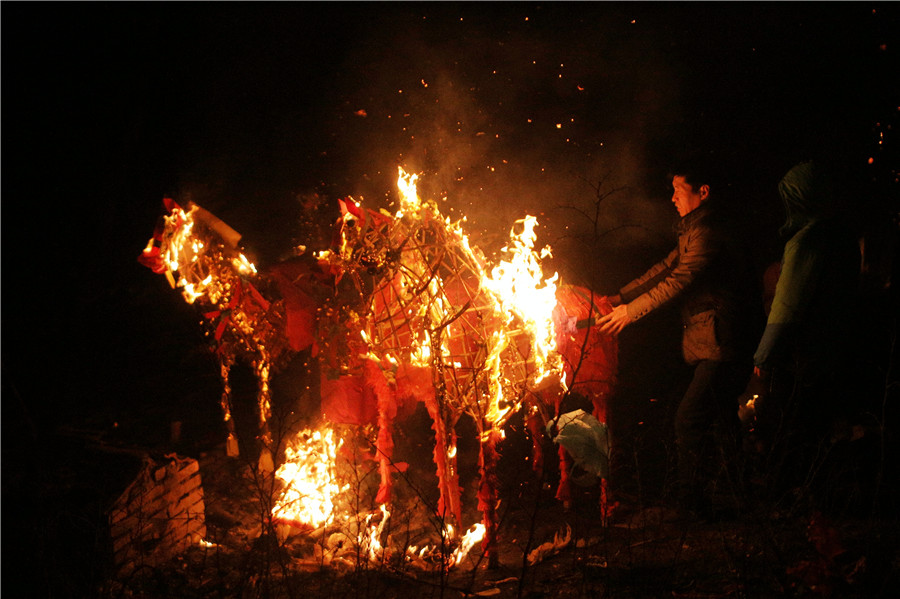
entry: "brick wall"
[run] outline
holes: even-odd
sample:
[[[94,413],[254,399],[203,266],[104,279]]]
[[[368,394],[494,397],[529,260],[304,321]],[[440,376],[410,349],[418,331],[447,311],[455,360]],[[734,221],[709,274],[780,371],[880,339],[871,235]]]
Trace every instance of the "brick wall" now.
[[[114,564],[121,574],[125,574],[142,565],[158,565],[202,539],[206,534],[203,493],[198,461],[170,454],[161,460],[145,458],[143,466],[135,479],[113,504],[108,513]]]

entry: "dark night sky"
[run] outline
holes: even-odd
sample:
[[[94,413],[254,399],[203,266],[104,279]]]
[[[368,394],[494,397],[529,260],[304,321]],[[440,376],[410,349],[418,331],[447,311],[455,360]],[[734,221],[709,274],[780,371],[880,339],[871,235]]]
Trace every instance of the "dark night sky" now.
[[[245,246],[263,264],[289,249],[299,217],[297,194],[318,191],[333,198],[352,195],[382,206],[393,192],[397,165],[422,174],[420,190],[425,197],[447,196],[446,213],[469,215],[470,228],[488,244],[528,212],[541,215],[541,240],[557,248],[558,270],[609,293],[666,251],[674,218],[665,173],[668,160],[683,148],[703,147],[721,158],[734,200],[765,233],[779,216],[774,190],[779,177],[797,160],[817,152],[848,165],[861,165],[877,150],[877,133],[898,120],[898,9],[890,3],[410,3],[3,3],[2,325],[4,442],[30,424],[42,429],[51,414],[59,421],[122,417],[118,411],[184,399],[196,373],[193,349],[202,342],[195,314],[165,282],[136,262],[167,196],[198,201],[243,233]],[[624,188],[605,205],[600,226],[641,223],[608,240],[608,256],[586,259],[571,236],[586,227],[570,208],[590,204],[599,177]]]

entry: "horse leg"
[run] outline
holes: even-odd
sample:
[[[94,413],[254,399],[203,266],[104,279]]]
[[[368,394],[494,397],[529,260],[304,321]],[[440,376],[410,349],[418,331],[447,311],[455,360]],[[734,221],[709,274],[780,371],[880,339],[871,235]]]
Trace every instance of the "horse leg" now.
[[[260,357],[254,362],[258,384],[258,417],[260,453],[258,463],[259,471],[266,473],[274,472],[274,463],[271,448],[272,440],[268,422],[271,415],[271,404],[270,399],[271,395],[269,385],[270,365],[264,351],[260,349]]]
[[[610,500],[611,496],[607,476],[600,479],[600,503],[601,525],[604,527],[608,526],[610,516],[615,509],[617,505],[616,503],[610,504]],[[591,399],[593,406],[593,415],[599,422],[606,423],[607,415],[607,395],[605,392],[591,394]]]
[[[570,475],[574,462],[573,458],[561,444],[558,450],[560,479],[555,497],[557,500],[563,503],[564,509],[569,510],[572,506],[572,491]]]
[[[495,569],[499,568],[499,554],[498,550],[496,510],[498,502],[498,494],[499,482],[496,470],[499,460],[499,455],[496,448],[499,437],[499,433],[489,425],[485,432],[485,423],[479,421],[478,430],[480,443],[479,450],[479,468],[481,480],[478,493],[478,506],[483,515],[483,523],[485,527],[485,536],[482,545],[483,550],[488,556],[488,569]]]
[[[458,479],[455,433],[448,433],[446,422],[435,398],[428,398],[425,402],[427,410],[432,419],[432,428],[435,434],[435,446],[433,455],[439,482],[440,494],[438,508],[438,514],[442,520],[446,520],[449,515],[456,519],[457,526],[461,526],[461,512],[460,489]]]
[[[239,447],[235,432],[235,426],[231,408],[231,399],[230,370],[234,363],[234,356],[230,354],[225,354],[219,351],[217,354],[220,370],[220,376],[223,385],[223,389],[220,401],[227,432],[228,434],[226,442],[226,454],[230,457],[239,457]]]
[[[391,502],[392,488],[392,460],[394,445],[392,432],[393,426],[393,415],[396,411],[395,405],[391,405],[389,399],[384,394],[377,395],[378,403],[378,434],[376,442],[377,457],[379,462],[380,484],[375,503],[384,504]]]

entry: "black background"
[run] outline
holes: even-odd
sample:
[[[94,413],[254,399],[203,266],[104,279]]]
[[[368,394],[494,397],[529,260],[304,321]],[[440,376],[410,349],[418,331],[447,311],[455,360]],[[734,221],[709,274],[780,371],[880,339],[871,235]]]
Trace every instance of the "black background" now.
[[[197,315],[165,281],[136,262],[167,196],[201,203],[242,233],[248,252],[261,264],[271,263],[297,243],[302,194],[361,197],[379,207],[391,201],[398,164],[420,174],[422,197],[446,197],[446,213],[467,216],[472,234],[489,248],[525,213],[541,214],[541,242],[559,249],[552,265],[569,280],[609,294],[668,251],[674,218],[666,173],[667,162],[685,148],[702,148],[720,159],[730,197],[756,236],[759,264],[779,257],[777,181],[795,162],[814,155],[840,165],[857,214],[877,219],[894,207],[898,114],[898,9],[888,3],[2,3],[2,308],[3,544],[6,557],[14,506],[32,491],[21,473],[58,425],[101,431],[117,428],[138,445],[168,435],[168,422],[190,407],[216,421],[216,373],[207,357]],[[678,377],[677,332],[665,313],[623,341],[623,369],[655,349],[676,375],[639,371],[649,397]],[[600,176],[622,189],[604,206],[602,229],[635,223],[633,234],[604,237],[604,254],[587,253],[568,234],[585,226],[572,208],[591,203]]]

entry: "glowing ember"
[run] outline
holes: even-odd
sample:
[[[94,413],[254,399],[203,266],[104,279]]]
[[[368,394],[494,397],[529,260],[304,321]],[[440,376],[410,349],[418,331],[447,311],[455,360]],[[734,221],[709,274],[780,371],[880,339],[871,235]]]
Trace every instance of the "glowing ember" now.
[[[361,543],[361,547],[370,561],[375,562],[380,561],[384,556],[384,548],[381,543],[381,540],[384,528],[390,517],[390,513],[384,505],[380,505],[380,509],[382,518],[376,525],[370,524],[374,514],[369,514],[366,519],[366,525],[369,526],[368,533]]]
[[[572,539],[572,528],[567,524],[566,527],[566,532],[563,536],[560,532],[555,533],[553,541],[546,542],[540,545],[530,552],[528,556],[528,562],[532,565],[541,561],[544,559],[557,553],[568,547]]]

